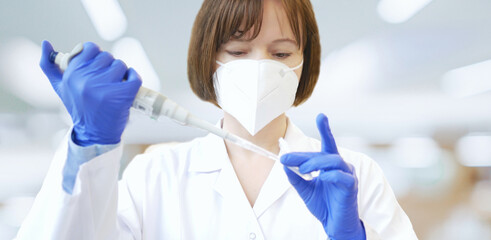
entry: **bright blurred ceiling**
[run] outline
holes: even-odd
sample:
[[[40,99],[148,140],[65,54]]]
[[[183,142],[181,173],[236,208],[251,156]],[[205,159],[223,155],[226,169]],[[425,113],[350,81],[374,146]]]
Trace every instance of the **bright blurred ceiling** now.
[[[321,36],[323,63],[322,70],[318,85],[311,99],[304,105],[290,111],[291,118],[309,135],[317,136],[314,121],[316,113],[323,112],[329,116],[336,132],[345,135],[356,135],[379,141],[384,141],[400,136],[419,134],[431,135],[441,131],[469,132],[474,131],[491,131],[491,91],[458,99],[442,90],[442,76],[450,70],[491,59],[491,1],[483,0],[434,0],[406,22],[395,24],[385,22],[377,13],[377,0],[355,1],[313,0]],[[190,31],[201,1],[119,1],[128,21],[127,29],[123,36],[139,39],[161,82],[161,92],[203,118],[213,122],[220,118],[220,111],[210,104],[202,102],[193,95],[186,79],[186,58]],[[93,41],[109,52],[116,41],[105,41],[100,38],[80,1],[47,0],[43,1],[26,0],[22,1],[2,1],[0,9],[0,85],[0,112],[23,113],[33,111],[59,112],[60,102],[53,107],[33,106],[13,91],[11,82],[16,80],[8,74],[7,46],[20,37],[39,45],[44,38],[50,40],[57,50],[68,51],[78,42]],[[160,125],[134,115],[126,134],[130,142],[139,143],[172,140],[184,140],[202,134],[167,121]],[[38,66],[29,65],[24,68],[38,68]]]

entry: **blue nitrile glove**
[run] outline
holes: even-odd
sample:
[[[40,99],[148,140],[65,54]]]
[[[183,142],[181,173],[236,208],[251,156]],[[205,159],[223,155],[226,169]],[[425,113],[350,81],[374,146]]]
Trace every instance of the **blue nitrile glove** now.
[[[71,117],[74,125],[72,136],[73,141],[80,146],[87,146],[95,144],[115,144],[119,142],[129,117],[129,109],[141,85],[141,79],[134,69],[128,68],[121,60],[115,60],[111,54],[101,51],[98,46],[90,42],[85,43],[82,52],[74,57],[68,65],[66,70],[63,74],[57,65],[49,61],[49,57],[53,49],[49,41],[43,41],[40,65],[43,71],[48,78],[56,92],[63,102]],[[126,74],[127,81],[122,81]]]
[[[317,115],[317,124],[322,140],[322,152],[298,152],[285,154],[281,157],[281,161],[285,166],[285,170],[290,182],[297,191],[311,212],[323,225],[326,232],[330,239],[337,240],[348,239],[346,240],[366,239],[364,226],[359,217],[357,201],[358,183],[354,167],[350,164],[345,162],[339,154],[334,139],[330,130],[327,117],[323,114]],[[306,181],[290,170],[286,166],[298,166],[301,173],[308,173],[316,170],[320,170],[319,176],[311,181]]]

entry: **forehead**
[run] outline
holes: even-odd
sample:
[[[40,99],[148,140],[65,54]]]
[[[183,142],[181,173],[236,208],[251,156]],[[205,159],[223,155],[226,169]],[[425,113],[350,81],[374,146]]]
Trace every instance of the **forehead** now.
[[[237,1],[223,0],[226,1],[235,2],[235,7],[222,19],[224,28],[219,29],[220,39],[220,44],[226,43],[230,40],[251,41],[268,40],[272,41],[277,39],[284,38],[292,39],[300,47],[301,38],[299,28],[300,17],[294,8],[294,0],[285,0],[293,2],[286,8],[283,0],[265,0],[261,1],[257,0],[247,1],[248,0]]]
[[[265,0],[263,6],[263,14],[260,32],[259,33],[256,39],[273,40],[280,38],[284,38],[295,39],[293,32],[288,19],[287,14],[283,5],[281,1],[277,0]]]

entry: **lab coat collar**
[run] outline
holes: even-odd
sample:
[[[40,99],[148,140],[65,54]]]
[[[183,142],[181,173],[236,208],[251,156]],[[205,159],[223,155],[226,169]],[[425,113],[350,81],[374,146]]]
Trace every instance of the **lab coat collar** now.
[[[209,134],[203,138],[197,139],[199,146],[190,154],[193,154],[190,161],[188,171],[193,172],[211,172],[216,171],[222,169],[224,165],[229,159],[227,151],[223,139],[212,134]],[[219,126],[221,124],[216,124]]]
[[[289,118],[287,118],[287,124],[288,124],[284,139],[286,142],[289,149],[281,149],[280,153],[286,151],[291,152],[314,151],[318,151],[312,143],[312,139],[307,136],[295,125],[291,122]]]
[[[284,170],[281,162],[276,162],[273,167],[268,177],[262,187],[254,205],[253,210],[258,218],[276,201],[292,187]],[[280,155],[293,151],[314,151],[309,143],[311,142],[309,138],[303,134],[303,132],[294,125],[288,117],[288,124],[284,139],[287,144],[287,149],[280,149]]]
[[[221,170],[214,187],[216,191],[226,199],[233,199],[235,203],[244,206],[249,204],[230,162],[224,141],[214,135],[210,134],[200,140],[200,146],[194,154],[196,154],[190,163],[189,171],[200,172],[209,172]],[[282,164],[278,161],[274,165],[270,173],[262,187],[253,207],[253,212],[258,218],[276,201],[292,187],[284,171]],[[280,155],[292,151],[314,151],[311,145],[310,139],[287,118],[288,124],[284,139],[287,144],[288,149],[280,149]],[[221,126],[220,122],[216,125]]]

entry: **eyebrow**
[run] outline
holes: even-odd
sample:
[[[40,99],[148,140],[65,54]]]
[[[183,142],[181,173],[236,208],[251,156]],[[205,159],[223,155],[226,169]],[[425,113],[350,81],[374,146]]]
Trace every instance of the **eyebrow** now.
[[[296,41],[289,38],[283,38],[281,39],[277,39],[272,42],[272,43],[276,43],[287,42],[291,43],[295,45],[298,45]],[[250,42],[254,39],[245,39],[239,38],[241,39],[231,39],[231,41],[244,42]]]
[[[283,39],[278,39],[273,41],[273,43],[285,42],[289,42],[295,45],[298,45],[296,41],[289,38],[281,38]]]

